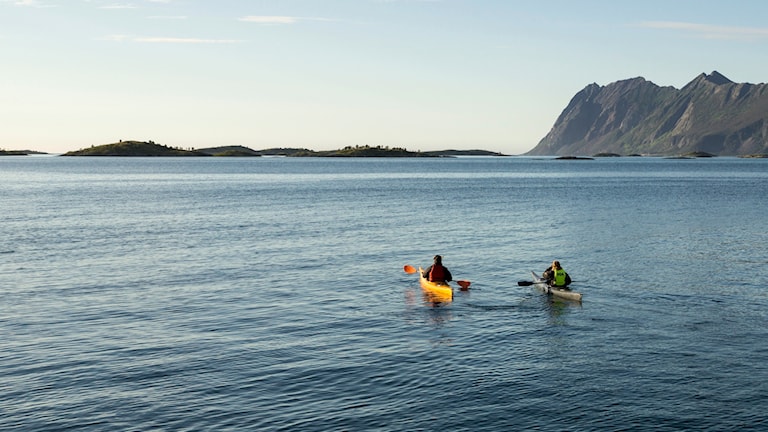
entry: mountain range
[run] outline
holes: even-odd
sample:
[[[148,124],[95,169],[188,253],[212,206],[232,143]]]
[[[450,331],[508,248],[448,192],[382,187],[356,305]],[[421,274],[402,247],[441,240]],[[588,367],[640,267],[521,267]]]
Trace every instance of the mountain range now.
[[[768,153],[768,84],[735,83],[716,71],[709,74],[702,73],[681,89],[659,86],[641,77],[619,81],[603,86],[592,83],[576,94],[560,115],[550,131],[527,155],[591,155],[606,153],[625,155],[677,155],[700,152],[724,156],[738,156]]]

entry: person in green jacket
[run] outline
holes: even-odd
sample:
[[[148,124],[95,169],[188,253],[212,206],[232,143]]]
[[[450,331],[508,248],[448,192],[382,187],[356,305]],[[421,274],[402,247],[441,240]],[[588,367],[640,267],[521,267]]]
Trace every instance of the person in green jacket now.
[[[549,285],[554,287],[567,288],[570,283],[572,282],[570,277],[566,271],[563,268],[558,260],[554,260],[551,266],[544,271],[543,276],[547,280]]]

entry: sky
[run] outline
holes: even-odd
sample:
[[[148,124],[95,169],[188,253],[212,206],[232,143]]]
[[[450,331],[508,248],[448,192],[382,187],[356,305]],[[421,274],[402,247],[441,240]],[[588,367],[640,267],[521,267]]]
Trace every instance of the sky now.
[[[658,85],[681,88],[702,73],[720,72],[734,82],[765,83],[768,79],[768,1],[667,0],[623,1],[509,0],[0,0],[0,148],[58,153],[126,140],[152,141],[173,147],[192,148],[240,145],[257,150],[278,147],[330,150],[359,145],[399,147],[410,150],[481,149],[511,154],[525,154],[546,135],[573,96],[592,82],[603,85],[640,76]]]

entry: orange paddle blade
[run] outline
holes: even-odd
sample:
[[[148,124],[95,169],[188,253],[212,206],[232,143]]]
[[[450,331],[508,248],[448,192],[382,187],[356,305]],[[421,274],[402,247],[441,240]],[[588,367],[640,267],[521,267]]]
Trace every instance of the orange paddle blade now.
[[[405,265],[404,267],[404,271],[409,274],[412,274],[417,272],[417,271],[414,267],[409,265]]]
[[[471,282],[466,280],[458,280],[457,283],[461,288],[465,290],[468,289],[471,284]]]

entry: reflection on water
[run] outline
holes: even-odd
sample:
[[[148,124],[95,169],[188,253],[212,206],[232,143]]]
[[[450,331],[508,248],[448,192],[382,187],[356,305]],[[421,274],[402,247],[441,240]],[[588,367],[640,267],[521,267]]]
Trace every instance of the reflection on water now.
[[[434,307],[439,307],[442,305],[449,305],[452,301],[452,297],[448,297],[448,296],[429,291],[423,290],[423,300],[426,305],[430,305]]]
[[[427,307],[434,308],[443,307],[451,304],[453,300],[451,297],[419,288],[410,288],[405,291],[405,297],[406,305],[411,306],[416,306],[416,298],[421,298],[423,305]]]
[[[572,308],[581,308],[582,304],[579,302],[571,301],[548,295],[542,295],[542,301],[545,309],[548,313],[550,318],[549,322],[554,325],[565,325],[567,324],[565,319]]]
[[[431,307],[427,311],[427,316],[430,324],[435,328],[439,328],[443,326],[453,319],[453,315],[450,309],[451,308],[447,308],[445,303],[431,303]]]
[[[673,161],[656,158],[602,158],[589,163],[518,158],[421,158],[417,160],[297,158],[50,158],[0,159],[4,235],[0,237],[0,285],[7,310],[0,320],[5,349],[0,357],[2,422],[21,430],[75,430],[89,421],[105,430],[270,430],[622,430],[636,423],[673,430],[765,430],[768,372],[765,366],[768,300],[760,282],[768,278],[768,230],[761,229],[768,192],[768,162],[730,159]],[[403,259],[428,259],[436,249],[448,254],[456,274],[473,280],[470,296],[456,287],[452,303],[425,297],[417,278],[400,273]],[[513,282],[555,256],[565,261],[587,299],[584,305],[550,298],[533,287],[521,288]],[[413,198],[434,196],[434,190],[450,190],[451,210]],[[705,284],[680,284],[680,269],[698,269],[706,278]],[[558,196],[565,211],[553,211],[549,196]]]
[[[452,302],[436,296],[429,292],[420,288],[410,288],[405,290],[405,304],[410,309],[422,310],[426,319],[433,327],[438,328],[443,326],[453,318],[450,306]]]

